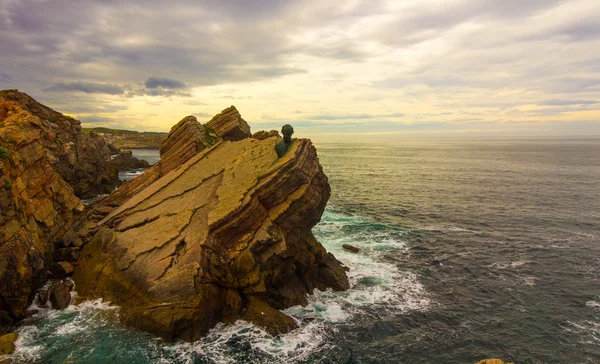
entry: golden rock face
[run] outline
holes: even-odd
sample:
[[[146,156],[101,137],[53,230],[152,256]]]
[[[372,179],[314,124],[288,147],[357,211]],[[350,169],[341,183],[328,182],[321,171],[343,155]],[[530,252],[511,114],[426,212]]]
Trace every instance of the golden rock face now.
[[[125,323],[169,339],[178,338],[191,341],[199,338],[218,322],[232,322],[238,319],[250,320],[274,333],[284,332],[295,327],[295,322],[278,310],[298,304],[306,304],[306,296],[316,288],[342,290],[349,287],[342,265],[319,244],[310,231],[320,219],[330,194],[330,187],[318,161],[315,148],[309,140],[295,140],[284,158],[277,158],[274,148],[275,138],[261,140],[247,138],[235,142],[224,141],[204,150],[148,186],[104,217],[92,230],[84,229],[85,234],[92,237],[84,245],[74,276],[79,293],[86,297],[102,297],[121,306],[121,317]]]

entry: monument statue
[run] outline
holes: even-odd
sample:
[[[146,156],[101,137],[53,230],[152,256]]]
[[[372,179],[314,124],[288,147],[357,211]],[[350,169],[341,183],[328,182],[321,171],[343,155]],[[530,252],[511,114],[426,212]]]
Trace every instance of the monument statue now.
[[[281,158],[287,151],[292,142],[292,141],[291,137],[294,132],[294,130],[292,126],[288,124],[287,124],[283,126],[281,131],[283,135],[283,140],[280,141],[276,143],[275,149],[279,158]]]

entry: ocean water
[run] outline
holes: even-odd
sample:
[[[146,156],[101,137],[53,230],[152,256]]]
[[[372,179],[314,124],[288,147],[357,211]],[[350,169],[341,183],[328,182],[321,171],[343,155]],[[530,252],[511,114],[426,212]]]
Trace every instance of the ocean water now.
[[[118,321],[118,308],[100,300],[79,302],[62,312],[43,309],[16,329],[21,335],[13,358],[16,362],[69,363],[386,363],[470,363],[493,356],[521,363],[599,363],[600,355],[600,139],[557,139],[402,141],[394,145],[356,144],[317,144],[320,159],[332,187],[332,196],[322,219],[313,231],[321,243],[349,268],[351,289],[345,292],[315,292],[307,307],[293,307],[285,311],[300,323],[300,329],[275,338],[246,322],[217,327],[198,343],[166,343],[147,334],[124,327]],[[344,251],[341,244],[351,244],[362,249],[357,255]]]
[[[158,150],[152,149],[132,149],[132,156],[142,160],[146,160],[150,165],[154,165],[156,163],[160,160],[160,155]],[[125,181],[141,175],[146,169],[133,169],[135,170],[119,171],[119,178],[121,181]]]

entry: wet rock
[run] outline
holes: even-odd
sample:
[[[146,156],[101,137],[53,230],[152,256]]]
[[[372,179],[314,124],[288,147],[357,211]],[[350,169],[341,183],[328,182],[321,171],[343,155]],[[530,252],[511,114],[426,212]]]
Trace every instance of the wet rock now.
[[[74,262],[78,260],[80,253],[80,248],[76,247],[68,247],[70,248],[66,248],[58,249],[56,250],[53,255],[53,259],[56,261],[61,261]]]
[[[11,333],[1,336],[0,337],[0,355],[12,354],[15,350],[16,349],[15,345],[15,341],[18,339],[19,335],[16,333]]]
[[[320,219],[330,195],[330,187],[319,163],[314,145],[307,139],[294,140],[284,157],[278,158],[271,140],[245,139],[235,142],[222,142],[204,150],[140,191],[98,222],[94,229],[80,224],[81,234],[95,233],[84,245],[74,275],[78,293],[84,298],[103,298],[120,306],[120,317],[126,324],[158,335],[168,340],[178,338],[189,341],[196,340],[219,322],[233,322],[238,319],[245,319],[264,327],[271,333],[285,332],[296,327],[295,321],[278,310],[308,303],[307,296],[317,289],[346,290],[349,286],[343,265],[313,237],[311,229]]]
[[[73,272],[73,267],[69,262],[63,261],[59,261],[61,262],[55,262],[50,266],[49,270],[53,278],[60,279],[62,279],[72,274]]]
[[[353,253],[357,253],[360,252],[360,249],[351,245],[347,244],[343,244],[342,247],[345,250],[349,251]]]
[[[63,283],[66,287],[68,287],[70,291],[73,291],[74,287],[74,282],[71,280],[64,280]]]
[[[68,307],[70,303],[71,299],[71,290],[68,284],[63,283],[65,282],[59,282],[61,283],[56,283],[51,286],[49,293],[49,299],[53,309],[62,310]]]

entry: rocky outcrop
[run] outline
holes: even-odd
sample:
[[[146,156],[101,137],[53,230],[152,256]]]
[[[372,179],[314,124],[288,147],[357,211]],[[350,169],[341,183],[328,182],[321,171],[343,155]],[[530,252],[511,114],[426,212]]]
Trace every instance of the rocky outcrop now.
[[[144,188],[93,225],[89,222],[70,234],[70,241],[80,240],[84,244],[73,275],[79,295],[88,298],[100,297],[121,306],[120,317],[128,325],[154,333],[166,339],[196,340],[219,322],[232,322],[238,319],[244,319],[265,327],[271,333],[285,332],[295,327],[295,321],[277,310],[308,302],[306,296],[316,288],[342,290],[349,288],[343,266],[317,242],[310,230],[320,219],[330,194],[329,184],[319,164],[315,148],[309,140],[295,140],[283,158],[277,158],[273,141],[247,138],[237,142],[222,142],[206,149]]]
[[[39,121],[35,127],[39,132],[39,137],[45,152],[48,156],[52,168],[59,173],[62,178],[73,187],[76,195],[81,198],[90,198],[105,193],[109,193],[120,183],[117,169],[110,165],[111,149],[106,141],[100,136],[94,133],[81,133],[80,122],[39,103],[29,96],[16,90],[5,90],[0,92],[0,101],[16,103],[23,110],[36,117]],[[13,126],[18,126],[19,120],[15,120]],[[19,130],[20,128],[15,128],[17,132],[27,132]]]
[[[117,155],[112,156],[109,164],[115,168],[119,171],[150,168],[150,165],[147,161],[138,159],[135,157],[133,157],[132,151],[119,151]]]
[[[161,173],[164,175],[169,171],[180,165],[195,155],[202,150],[216,142],[219,138],[209,136],[204,126],[201,125],[194,116],[187,116],[171,128],[170,132],[160,148],[161,162]]]
[[[263,140],[268,138],[275,137],[279,138],[281,137],[278,131],[276,130],[266,131],[262,130],[257,132],[252,135],[252,138],[260,140]]]
[[[12,323],[26,316],[26,309],[33,298],[37,288],[45,283],[47,267],[54,249],[54,242],[63,235],[83,210],[83,204],[75,195],[72,187],[63,180],[55,168],[59,163],[55,157],[62,153],[52,148],[58,148],[57,141],[51,142],[51,149],[55,154],[50,153],[47,144],[50,140],[75,131],[70,123],[62,124],[65,120],[57,117],[57,124],[41,118],[37,114],[49,113],[44,118],[54,118],[56,115],[46,109],[36,110],[37,104],[33,104],[34,113],[29,111],[30,103],[0,102],[0,147],[6,150],[6,157],[0,159],[0,333],[5,332]]]
[[[206,125],[209,132],[214,131],[221,139],[228,141],[235,141],[250,137],[251,137],[250,127],[241,116],[237,109],[232,105],[213,117]]]

